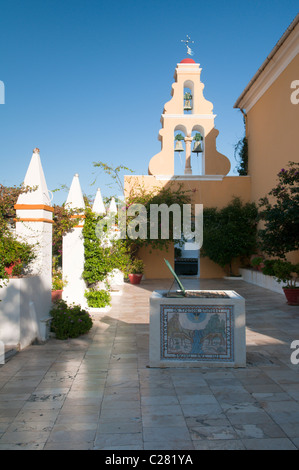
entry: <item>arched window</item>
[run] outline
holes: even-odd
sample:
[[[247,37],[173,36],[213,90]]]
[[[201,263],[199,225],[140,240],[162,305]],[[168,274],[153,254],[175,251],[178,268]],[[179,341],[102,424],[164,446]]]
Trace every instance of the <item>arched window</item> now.
[[[184,93],[183,98],[184,96],[184,101],[183,106],[184,114],[189,114],[193,113],[193,102],[194,98],[193,94],[194,86],[192,81],[189,80],[184,83]]]
[[[192,140],[192,164],[193,174],[204,175],[205,173],[205,166],[204,139],[204,135],[203,130],[200,125],[195,125],[192,131],[193,142]]]
[[[180,175],[184,174],[185,162],[185,144],[184,140],[186,132],[186,130],[184,126],[176,126],[175,130],[174,131],[174,174],[176,175]]]

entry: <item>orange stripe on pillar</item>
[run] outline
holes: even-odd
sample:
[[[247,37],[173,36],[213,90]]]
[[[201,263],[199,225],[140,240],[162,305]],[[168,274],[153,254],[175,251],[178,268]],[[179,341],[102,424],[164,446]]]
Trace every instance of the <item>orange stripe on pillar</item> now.
[[[52,223],[53,225],[54,221],[51,219],[41,218],[15,218],[14,221],[17,222],[39,222]]]
[[[51,212],[54,212],[54,208],[50,206],[46,205],[38,204],[15,204],[14,207],[17,210],[43,210]]]

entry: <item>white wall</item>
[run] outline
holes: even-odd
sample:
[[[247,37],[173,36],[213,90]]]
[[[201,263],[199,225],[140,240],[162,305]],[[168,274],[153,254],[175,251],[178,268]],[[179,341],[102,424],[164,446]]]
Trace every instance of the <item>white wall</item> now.
[[[42,320],[49,317],[49,311],[51,307],[51,292],[41,276],[33,276],[31,277],[17,278],[9,280],[7,285],[0,289],[0,340],[7,346],[17,346],[21,349],[29,345],[35,340],[44,341],[47,339],[45,333],[45,324]]]
[[[279,293],[284,294],[282,287],[283,284],[278,283],[273,277],[266,275],[265,275],[261,272],[249,269],[242,268],[240,269],[240,273],[242,276],[244,281],[248,282],[273,291]]]

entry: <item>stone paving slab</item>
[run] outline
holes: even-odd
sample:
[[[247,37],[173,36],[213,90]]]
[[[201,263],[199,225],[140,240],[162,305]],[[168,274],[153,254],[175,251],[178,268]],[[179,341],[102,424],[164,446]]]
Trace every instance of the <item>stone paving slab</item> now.
[[[30,346],[14,356],[0,368],[0,450],[188,450],[210,450],[299,449],[299,367],[290,363],[291,342],[299,338],[299,308],[287,305],[283,295],[241,281],[221,280],[200,280],[190,278],[182,280],[187,289],[222,289],[235,290],[246,299],[247,368],[243,369],[152,369],[148,367],[149,321],[149,296],[154,289],[170,289],[171,281],[144,281],[138,286],[125,284],[122,296],[113,297],[111,311],[103,313],[93,313],[94,325],[88,334],[73,340],[61,341],[51,338],[46,344]]]

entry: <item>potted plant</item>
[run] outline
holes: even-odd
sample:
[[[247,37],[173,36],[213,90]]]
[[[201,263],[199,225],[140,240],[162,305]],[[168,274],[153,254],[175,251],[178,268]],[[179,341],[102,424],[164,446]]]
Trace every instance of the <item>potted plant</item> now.
[[[62,298],[63,287],[65,287],[67,283],[63,278],[61,268],[57,267],[56,262],[57,261],[53,261],[52,276],[52,302],[56,302],[57,300],[61,300]]]
[[[143,261],[139,259],[134,259],[129,267],[129,275],[128,273],[129,279],[131,284],[139,284],[141,281],[144,271],[144,265]]]
[[[4,267],[5,272],[9,278],[13,277],[14,276],[19,275],[21,260],[19,259],[17,260],[12,262],[8,264]]]
[[[264,264],[264,258],[261,256],[257,255],[253,255],[251,258],[250,262],[253,268],[259,270],[257,271],[262,271],[265,265]]]
[[[275,277],[279,283],[284,282],[283,290],[287,300],[288,305],[299,305],[299,287],[297,284],[299,277],[299,263],[295,264],[285,260],[279,259],[273,260],[265,260],[265,265],[262,270],[263,274],[269,275]]]

